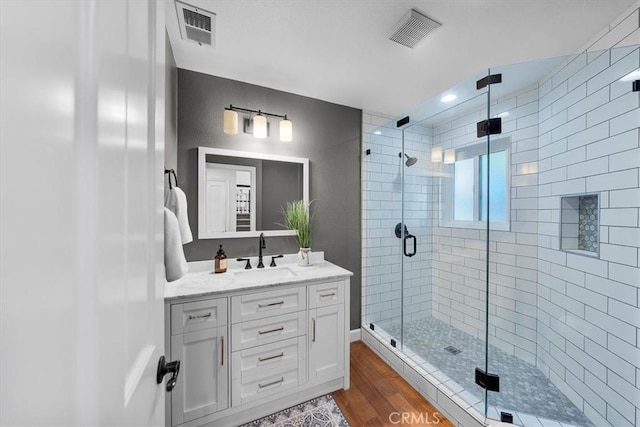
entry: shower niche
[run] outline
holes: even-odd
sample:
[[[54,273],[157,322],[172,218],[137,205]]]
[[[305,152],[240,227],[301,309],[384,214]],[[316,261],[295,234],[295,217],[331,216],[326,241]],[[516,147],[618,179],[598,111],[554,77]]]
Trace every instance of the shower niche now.
[[[560,244],[561,250],[588,256],[599,257],[599,209],[598,194],[580,194],[582,195],[567,196],[561,197],[561,223]]]

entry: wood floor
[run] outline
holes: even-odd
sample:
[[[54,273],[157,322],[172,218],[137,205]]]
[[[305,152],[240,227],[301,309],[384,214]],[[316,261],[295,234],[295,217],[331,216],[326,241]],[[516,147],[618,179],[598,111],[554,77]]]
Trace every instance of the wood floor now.
[[[333,397],[352,427],[377,426],[419,426],[432,425],[440,427],[454,427],[451,423],[389,366],[361,341],[351,343],[351,355],[350,366],[351,384],[349,390],[341,390],[333,393]]]

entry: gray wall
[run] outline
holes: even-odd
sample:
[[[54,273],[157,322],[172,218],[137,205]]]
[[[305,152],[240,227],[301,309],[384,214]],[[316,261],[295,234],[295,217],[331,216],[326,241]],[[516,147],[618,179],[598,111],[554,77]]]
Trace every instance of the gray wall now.
[[[165,31],[166,48],[165,81],[165,169],[173,169],[177,172],[177,148],[178,110],[177,106],[178,98],[178,71],[171,44],[168,35]],[[165,182],[167,182],[167,175],[165,175]]]
[[[210,75],[178,69],[178,181],[189,201],[189,219],[195,240],[184,247],[187,260],[192,261],[213,259],[219,244],[223,244],[228,257],[258,254],[258,238],[243,239],[197,240],[197,147],[202,146],[310,158],[310,198],[316,200],[312,247],[316,251],[325,251],[326,259],[353,272],[351,283],[351,328],[360,327],[361,289],[360,165],[362,114],[361,110]],[[293,142],[280,142],[278,132],[278,121],[270,119],[270,137],[260,140],[240,132],[236,135],[225,135],[222,130],[223,110],[230,105],[279,114],[287,114],[294,124]],[[265,254],[296,253],[298,249],[293,237],[268,237]]]

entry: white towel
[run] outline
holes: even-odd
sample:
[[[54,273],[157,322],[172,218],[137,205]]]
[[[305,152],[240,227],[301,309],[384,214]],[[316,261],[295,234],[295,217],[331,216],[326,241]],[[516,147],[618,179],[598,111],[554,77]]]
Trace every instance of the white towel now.
[[[165,191],[165,207],[172,211],[176,216],[179,226],[179,230],[181,238],[182,245],[194,241],[188,220],[187,207],[187,199],[185,194],[178,186],[173,186],[172,188]]]
[[[180,279],[188,270],[188,265],[185,258],[181,241],[178,221],[173,212],[164,207],[164,260],[166,281],[171,282]]]

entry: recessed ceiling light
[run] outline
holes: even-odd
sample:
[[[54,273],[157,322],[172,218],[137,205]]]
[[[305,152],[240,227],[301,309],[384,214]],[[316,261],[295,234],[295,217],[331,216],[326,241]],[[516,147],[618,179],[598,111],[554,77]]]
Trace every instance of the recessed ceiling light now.
[[[623,82],[638,80],[639,78],[640,80],[640,69],[637,69],[626,75],[619,80]]]
[[[380,135],[382,134],[381,130],[375,130],[373,133],[376,135]]]
[[[441,97],[440,101],[446,103],[451,102],[457,99],[457,95],[453,94],[448,94]]]
[[[511,114],[507,111],[497,114],[497,117],[507,117]]]

